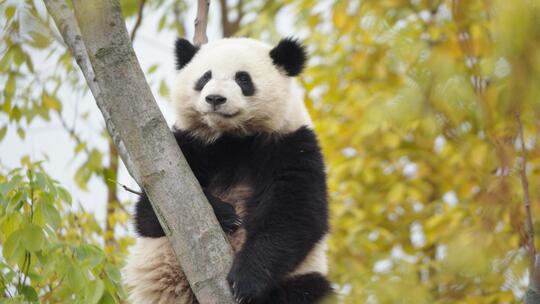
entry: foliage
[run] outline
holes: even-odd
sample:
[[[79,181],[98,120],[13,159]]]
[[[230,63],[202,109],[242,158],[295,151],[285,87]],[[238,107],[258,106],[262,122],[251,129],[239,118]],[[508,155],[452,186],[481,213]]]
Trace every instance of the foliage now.
[[[62,220],[54,225],[53,229],[43,230],[44,242],[40,246],[64,248],[50,251],[50,261],[43,261],[43,265],[37,264],[35,254],[45,255],[40,251],[28,252],[20,245],[17,252],[2,252],[0,259],[7,259],[0,266],[0,273],[6,274],[5,295],[17,300],[34,300],[34,294],[45,303],[92,302],[84,292],[94,292],[90,288],[95,288],[94,299],[109,302],[124,299],[124,292],[119,284],[118,271],[129,246],[134,240],[127,233],[129,202],[120,202],[117,191],[117,179],[120,167],[118,154],[107,133],[103,123],[97,128],[91,124],[97,111],[95,106],[88,111],[79,111],[79,101],[88,98],[88,88],[71,55],[65,46],[42,2],[30,0],[0,0],[0,9],[2,32],[0,39],[0,85],[3,89],[0,95],[0,143],[9,130],[15,130],[21,140],[27,140],[27,134],[36,123],[45,123],[52,126],[60,124],[73,140],[72,162],[76,167],[73,179],[80,191],[96,191],[89,187],[91,179],[98,179],[107,186],[107,201],[82,202],[72,207],[62,200],[53,201],[55,195],[47,197],[54,220],[59,216]],[[142,23],[144,14],[156,13],[160,14],[157,31],[173,31],[180,36],[184,35],[184,14],[187,9],[186,2],[177,0],[153,0],[127,1],[121,0],[122,10],[131,30],[132,38],[136,38],[135,22]],[[86,202],[106,207],[106,218],[104,223],[95,221],[94,215],[82,207]],[[153,77],[160,66],[152,65],[147,72],[151,83],[157,82],[161,96],[168,96],[168,87],[164,80]],[[64,258],[69,258],[70,263],[54,271],[40,272],[39,280],[35,276],[40,267],[52,268]],[[24,162],[27,168],[14,169],[13,174],[27,170],[39,170],[39,176],[44,175],[41,165],[30,165],[26,155]],[[5,254],[19,254],[22,249],[24,257],[31,256],[35,263],[18,266],[19,256],[12,257]],[[80,288],[61,287],[71,274]],[[4,246],[12,231],[1,231],[0,243]],[[32,209],[22,207],[10,213],[26,216]],[[84,262],[85,266],[78,272],[68,272],[72,267],[79,268]],[[16,177],[5,173],[3,183]],[[23,201],[14,191],[21,190],[17,188],[9,193],[18,196],[12,199]],[[81,260],[74,260],[70,255],[79,254]],[[108,276],[109,269],[115,277],[112,281]],[[31,298],[25,297],[25,292],[33,293]],[[26,285],[18,282],[25,277]],[[49,164],[45,154],[44,166]],[[103,140],[108,148],[103,150]],[[30,185],[36,186],[30,181],[25,181]],[[19,232],[12,239],[18,239]]]
[[[0,95],[0,143],[9,129],[14,129],[21,140],[25,140],[31,128],[40,122],[61,125],[73,140],[72,162],[77,166],[73,178],[76,185],[83,191],[91,191],[88,186],[91,179],[96,177],[107,186],[107,217],[104,223],[96,221],[93,214],[85,210],[80,202],[67,201],[68,193],[46,174],[40,164],[30,164],[28,156],[23,157],[21,167],[8,173],[2,172],[0,180],[5,187],[0,198],[1,207],[9,213],[0,213],[0,222],[7,223],[0,228],[0,241],[3,250],[0,254],[0,273],[2,277],[2,294],[16,302],[36,302],[36,296],[42,303],[91,302],[116,303],[124,299],[125,293],[120,283],[119,268],[133,238],[126,233],[128,221],[126,206],[128,202],[120,202],[116,193],[118,169],[118,158],[114,149],[104,150],[96,138],[106,142],[110,140],[103,127],[98,128],[88,137],[80,129],[93,130],[87,124],[91,112],[78,113],[78,102],[86,96],[88,90],[69,52],[65,48],[42,4],[38,1],[1,1],[0,13],[3,17],[0,50],[0,87],[5,88]],[[36,245],[24,238],[31,233],[38,237]],[[37,202],[33,210],[32,196],[25,191],[35,190]],[[73,109],[73,113],[66,113],[66,109]],[[8,150],[10,143],[2,143]],[[97,200],[90,203],[105,204]],[[30,249],[25,245],[38,247]],[[47,181],[45,185],[40,184],[43,180]]]
[[[0,260],[0,293],[7,296],[7,300],[0,300],[2,303],[117,303],[126,296],[120,282],[120,272],[116,260],[105,253],[99,243],[103,230],[96,221],[83,210],[75,211],[70,194],[43,171],[40,163],[32,163],[26,158],[22,162],[23,167],[7,172],[0,172],[0,241],[2,245],[2,254]]]
[[[230,1],[229,6],[236,6],[240,31],[236,33],[275,42],[282,35],[297,35],[305,41],[312,59],[300,80],[306,89],[306,99],[322,143],[328,167],[333,230],[330,241],[331,276],[346,303],[518,303],[523,296],[528,278],[525,245],[523,195],[518,173],[521,157],[515,117],[519,113],[523,121],[533,216],[539,214],[540,174],[539,109],[540,89],[540,1],[536,0],[414,0],[316,1],[312,0],[254,1]],[[113,204],[104,230],[85,210],[71,208],[61,195],[62,189],[44,173],[39,165],[25,161],[23,168],[1,175],[1,223],[19,220],[18,224],[0,224],[2,248],[6,251],[0,269],[6,290],[18,299],[44,298],[68,272],[65,267],[78,266],[74,279],[92,283],[73,291],[68,283],[51,303],[68,299],[86,301],[85,294],[90,287],[119,299],[124,293],[107,272],[106,265],[118,266],[130,240],[116,234],[116,228],[126,227],[125,201]],[[73,154],[81,163],[74,178],[81,189],[85,189],[93,176],[108,184],[109,193],[114,195],[117,172],[112,162],[116,157],[113,149],[103,150],[64,119],[68,101],[60,92],[67,87],[82,97],[87,89],[71,58],[50,26],[50,19],[35,6],[36,1],[0,1],[3,27],[0,61],[0,142],[10,127],[23,139],[33,121],[60,121],[76,143]],[[146,0],[145,14],[159,13],[158,30],[184,35],[191,16],[184,15],[189,3],[177,0]],[[129,25],[139,15],[141,1],[121,0],[122,8]],[[70,262],[53,271],[43,265],[38,255],[50,254],[45,264],[52,265],[61,257]],[[168,80],[151,78],[162,96],[169,94]],[[290,17],[297,23],[285,33],[278,31],[278,23]],[[33,212],[32,198],[57,210]],[[55,66],[50,72],[39,69],[44,58]],[[162,67],[151,66],[146,73],[151,76]],[[82,123],[90,113],[74,113]],[[45,224],[38,219],[46,215],[52,218]],[[103,128],[94,132],[108,138]],[[98,256],[105,263],[91,264]],[[51,243],[64,245],[51,251]],[[19,229],[10,245],[6,241]],[[102,240],[113,241],[106,246],[100,245]],[[8,210],[15,215],[6,220]],[[538,215],[534,226],[538,235]]]
[[[331,275],[339,285],[346,303],[515,303],[523,296],[527,282],[523,197],[518,171],[520,156],[516,127],[515,113],[520,113],[524,120],[533,211],[538,216],[539,178],[538,108],[540,101],[540,59],[537,50],[540,46],[540,1],[347,1],[324,4],[309,0],[289,2],[299,16],[298,26],[307,32],[307,42],[314,60],[302,79],[328,164],[333,230],[330,242]]]

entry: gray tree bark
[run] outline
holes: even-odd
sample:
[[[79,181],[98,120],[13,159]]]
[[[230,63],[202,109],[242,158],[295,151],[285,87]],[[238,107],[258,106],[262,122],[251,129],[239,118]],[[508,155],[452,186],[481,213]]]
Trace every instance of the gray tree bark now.
[[[226,281],[226,276],[232,262],[232,251],[201,189],[173,137],[153,97],[136,58],[125,25],[118,0],[73,0],[76,18],[63,0],[45,0],[46,5],[64,39],[80,66],[105,120],[107,128],[124,162],[130,173],[147,194],[197,299],[202,303],[234,303]]]
[[[193,43],[196,45],[200,45],[204,44],[208,42],[208,38],[206,32],[208,21],[208,14],[209,10],[210,0],[198,0],[197,11],[197,16],[194,22],[194,32]]]

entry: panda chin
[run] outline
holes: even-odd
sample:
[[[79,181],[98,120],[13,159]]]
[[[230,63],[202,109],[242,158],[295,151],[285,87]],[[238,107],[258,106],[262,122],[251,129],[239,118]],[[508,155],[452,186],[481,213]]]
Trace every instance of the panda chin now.
[[[218,118],[225,119],[229,119],[238,116],[240,113],[240,111],[235,112],[230,114],[228,113],[224,113],[216,111],[212,111],[210,112],[205,112],[204,115],[207,116],[211,117],[211,119]]]
[[[235,112],[231,114],[215,111],[210,112],[205,112],[202,117],[205,125],[207,125],[211,129],[215,131],[230,131],[238,129],[240,122],[238,118],[241,114],[240,111]]]

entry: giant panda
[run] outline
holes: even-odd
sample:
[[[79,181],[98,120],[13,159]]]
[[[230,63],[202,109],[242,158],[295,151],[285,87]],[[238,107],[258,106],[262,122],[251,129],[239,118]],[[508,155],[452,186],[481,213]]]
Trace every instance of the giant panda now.
[[[321,151],[300,91],[294,77],[300,74],[306,62],[306,50],[296,39],[284,38],[274,47],[253,39],[245,38],[226,38],[197,47],[184,39],[178,39],[174,45],[178,71],[171,94],[177,113],[177,120],[173,131],[179,145],[202,188],[233,248],[235,257],[227,279],[237,303],[317,303],[333,291],[326,277],[327,269],[325,240],[329,230],[326,179]],[[195,298],[145,194],[143,194],[135,206],[135,227],[139,237],[131,252],[124,270],[124,281],[128,289],[130,303],[198,303]]]

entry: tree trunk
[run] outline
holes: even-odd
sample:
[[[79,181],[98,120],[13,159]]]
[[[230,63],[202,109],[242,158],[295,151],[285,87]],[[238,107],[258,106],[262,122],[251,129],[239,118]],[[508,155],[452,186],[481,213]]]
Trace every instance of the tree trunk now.
[[[123,161],[131,174],[147,194],[195,295],[200,303],[233,303],[225,278],[232,261],[232,251],[201,189],[173,137],[152,95],[133,50],[117,0],[73,0],[77,21],[63,0],[45,0],[46,5],[82,70],[105,120],[107,128]]]

